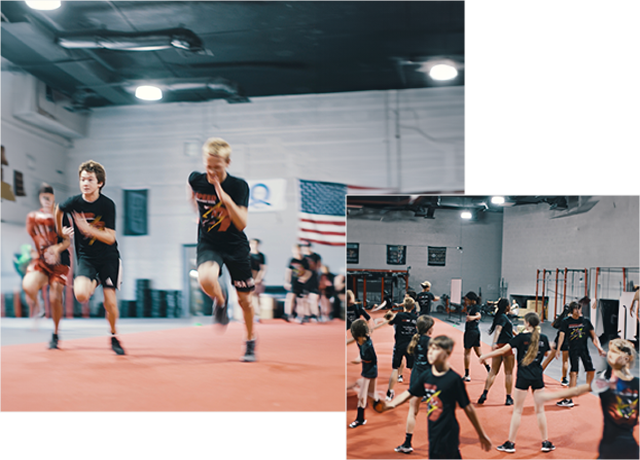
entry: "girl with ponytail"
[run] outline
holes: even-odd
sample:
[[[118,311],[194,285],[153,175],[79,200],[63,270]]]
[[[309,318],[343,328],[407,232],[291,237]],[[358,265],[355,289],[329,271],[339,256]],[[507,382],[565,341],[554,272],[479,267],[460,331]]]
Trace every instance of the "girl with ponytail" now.
[[[407,354],[414,356],[414,365],[411,371],[410,385],[413,385],[420,375],[429,368],[429,363],[427,357],[428,347],[430,338],[433,332],[434,319],[431,316],[423,315],[417,318],[416,326],[417,332],[412,338],[407,348]],[[406,434],[404,443],[394,449],[396,452],[409,453],[413,451],[411,443],[417,415],[419,410],[420,398],[411,396],[410,401],[410,408],[407,416],[406,429]]]
[[[562,356],[562,376],[561,385],[566,387],[570,384],[567,376],[569,369],[569,340],[564,340],[561,346]],[[571,308],[570,304],[566,304],[563,309],[563,312],[556,318],[551,326],[558,330],[555,340],[552,344],[552,351],[556,352],[559,341],[560,327],[563,320],[571,314]],[[546,370],[545,366],[542,371]]]
[[[514,361],[513,352],[509,351],[495,354],[491,364],[489,374],[486,379],[484,391],[478,401],[478,404],[482,404],[486,401],[489,390],[493,384],[503,362],[504,363],[506,398],[505,405],[513,405],[513,400],[511,396],[511,391],[513,387],[513,375]],[[500,298],[497,303],[497,311],[493,319],[492,325],[488,331],[490,335],[494,334],[492,345],[492,351],[505,347],[513,337],[515,333],[513,326],[508,316],[510,309],[509,299],[504,298]]]
[[[554,445],[548,440],[546,418],[544,411],[544,404],[537,395],[544,390],[543,369],[554,356],[550,351],[549,341],[546,335],[540,333],[539,325],[540,321],[539,316],[534,311],[524,315],[524,331],[514,337],[503,347],[481,356],[480,361],[483,365],[488,358],[508,353],[513,349],[517,349],[517,356],[518,364],[514,405],[508,439],[505,443],[497,447],[498,450],[511,453],[515,452],[515,441],[517,432],[520,425],[524,402],[530,386],[534,396],[534,405],[542,440],[542,452],[548,452],[555,449]],[[544,355],[548,355],[544,365],[542,362]]]

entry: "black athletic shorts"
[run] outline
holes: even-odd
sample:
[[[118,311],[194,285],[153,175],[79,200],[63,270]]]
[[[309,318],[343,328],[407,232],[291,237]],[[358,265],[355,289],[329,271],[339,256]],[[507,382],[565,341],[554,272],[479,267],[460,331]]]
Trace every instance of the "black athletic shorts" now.
[[[579,360],[582,360],[585,372],[595,371],[588,349],[585,346],[583,349],[573,350],[570,349],[569,352],[570,372],[579,372]]]
[[[405,342],[396,342],[393,349],[392,368],[397,369],[400,367],[403,357],[406,357],[406,367],[410,369],[413,367],[414,357],[412,354],[407,354],[407,348],[410,342],[411,341]]]
[[[534,390],[541,389],[545,387],[543,379],[533,379],[523,378],[518,375],[516,381],[515,388],[526,391],[530,386]]]
[[[121,261],[118,257],[109,258],[99,261],[91,260],[80,255],[75,270],[75,277],[83,276],[92,280],[96,280],[105,288],[120,289],[122,274]]]
[[[291,291],[289,291],[293,293],[297,296],[295,297],[300,297],[303,295],[304,289],[304,284],[303,284],[296,281],[291,284]]]
[[[569,342],[565,333],[565,337],[564,339],[561,347],[561,351],[568,351],[569,349]],[[557,345],[559,340],[559,332],[558,330],[555,340],[555,346],[557,349]]]
[[[464,339],[464,349],[470,349],[474,347],[480,347],[480,330],[470,330],[464,332],[463,341]]]
[[[197,267],[206,262],[216,262],[219,266],[221,271],[223,265],[226,265],[231,277],[233,284],[237,291],[242,292],[251,292],[254,288],[254,282],[252,274],[249,255],[248,251],[238,257],[234,257],[217,250],[210,243],[199,241],[197,247]]]
[[[307,281],[304,285],[304,289],[305,293],[312,294],[318,294],[320,293],[319,286],[319,278],[317,274],[318,273],[313,273],[311,277]]]

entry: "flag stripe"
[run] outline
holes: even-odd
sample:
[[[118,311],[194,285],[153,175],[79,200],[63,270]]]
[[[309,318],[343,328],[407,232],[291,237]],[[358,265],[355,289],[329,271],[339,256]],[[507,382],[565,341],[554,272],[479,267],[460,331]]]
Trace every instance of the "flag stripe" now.
[[[304,213],[305,212],[299,212],[299,218],[302,220],[312,221],[328,222],[345,223],[345,215],[340,216],[324,215]]]
[[[345,231],[340,232],[322,231],[309,228],[301,228],[301,231],[312,233],[315,233],[319,235],[339,235],[345,237],[346,235]]]
[[[299,230],[298,235],[299,239],[304,240],[309,240],[324,241],[334,243],[340,243],[345,246],[346,236],[344,235],[321,235],[321,234],[305,232],[304,230]]]

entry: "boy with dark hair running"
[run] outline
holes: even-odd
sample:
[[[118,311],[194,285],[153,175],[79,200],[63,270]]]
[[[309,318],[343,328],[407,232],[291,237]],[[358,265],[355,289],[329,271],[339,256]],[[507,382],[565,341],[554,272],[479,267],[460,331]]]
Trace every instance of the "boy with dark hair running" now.
[[[560,329],[557,348],[555,353],[556,357],[560,354],[560,351],[565,340],[568,340],[569,344],[570,379],[569,384],[570,388],[576,387],[577,381],[577,375],[579,368],[579,362],[581,359],[586,372],[587,385],[592,383],[595,371],[587,345],[587,340],[590,335],[593,342],[601,356],[606,356],[595,333],[592,323],[587,319],[582,316],[582,304],[577,302],[570,302],[570,308],[571,314],[564,319],[560,325]],[[562,407],[574,407],[572,399],[565,399],[555,403]]]
[[[56,230],[55,209],[55,198],[53,188],[44,182],[39,190],[39,200],[42,207],[37,211],[30,212],[27,216],[26,229],[34,242],[38,257],[31,262],[23,279],[23,288],[26,294],[32,317],[38,310],[38,293],[45,285],[49,284],[49,297],[51,308],[51,315],[54,322],[54,331],[49,345],[50,349],[58,349],[58,333],[59,323],[62,316],[62,302],[63,290],[66,283],[70,262],[69,250],[71,229],[67,227],[61,237]]]
[[[104,297],[104,306],[111,333],[111,347],[116,354],[122,355],[126,354],[116,336],[116,322],[119,316],[116,295],[116,291],[121,285],[121,262],[116,240],[115,224],[116,218],[115,203],[100,192],[106,183],[106,173],[103,166],[92,159],[81,164],[79,168],[79,185],[82,193],[70,198],[60,205],[56,211],[57,228],[62,228],[62,219],[65,214],[71,214],[74,230],[74,237],[77,260],[77,266],[75,270],[74,291],[76,299],[81,303],[90,300],[98,284],[102,285]]]
[[[240,306],[242,310],[247,333],[246,350],[242,360],[246,362],[256,361],[255,348],[255,337],[253,331],[253,318],[254,314],[251,299],[251,292],[254,288],[249,254],[250,248],[246,235],[243,231],[247,224],[249,192],[248,184],[242,179],[229,175],[226,170],[230,163],[231,146],[221,138],[209,138],[203,146],[203,161],[206,173],[192,172],[188,180],[193,201],[196,205],[199,213],[197,256],[198,278],[201,288],[214,302],[214,320],[225,327],[229,320],[227,312],[228,294],[219,281],[222,265],[226,265],[237,293]]]
[[[374,405],[375,411],[382,412],[394,408],[407,401],[413,396],[420,398],[426,395],[428,426],[429,448],[429,459],[457,459],[461,458],[459,447],[459,425],[455,415],[456,403],[462,408],[476,430],[483,450],[487,451],[491,450],[491,441],[483,429],[468,396],[465,385],[462,379],[456,372],[452,370],[448,361],[454,346],[453,340],[446,336],[439,336],[429,340],[428,361],[431,365],[429,369],[421,374],[418,379],[412,382],[410,388],[395,398],[391,402],[379,401]]]

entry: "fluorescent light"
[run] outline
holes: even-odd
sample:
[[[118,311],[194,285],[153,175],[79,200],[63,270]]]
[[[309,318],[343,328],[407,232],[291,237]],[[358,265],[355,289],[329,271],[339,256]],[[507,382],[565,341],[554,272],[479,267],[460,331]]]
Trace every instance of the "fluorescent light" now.
[[[463,211],[460,215],[462,219],[471,219],[472,217],[472,213],[469,211]]]
[[[140,86],[136,88],[135,93],[136,97],[143,100],[154,101],[162,99],[163,96],[160,88],[153,86]]]
[[[197,270],[193,269],[189,272],[190,277],[194,278],[198,278],[198,274]]]
[[[444,64],[437,64],[432,67],[429,71],[429,75],[432,79],[437,80],[450,80],[454,78],[458,75],[456,68],[450,65]]]
[[[505,202],[505,201],[504,197],[500,196],[495,196],[491,198],[491,203],[494,204],[504,204]]]
[[[53,10],[58,9],[61,5],[61,1],[27,1],[25,2],[31,9],[42,10]]]

